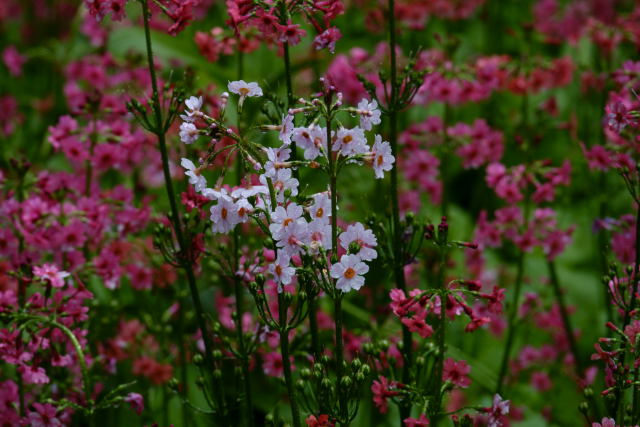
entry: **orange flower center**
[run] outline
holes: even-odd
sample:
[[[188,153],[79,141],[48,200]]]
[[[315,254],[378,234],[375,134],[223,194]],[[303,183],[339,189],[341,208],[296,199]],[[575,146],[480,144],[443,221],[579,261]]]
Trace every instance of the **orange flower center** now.
[[[353,268],[349,267],[344,273],[344,277],[348,279],[352,279],[356,274],[355,270]]]
[[[379,155],[377,158],[377,165],[380,166],[382,165],[384,160],[382,155]]]
[[[226,219],[228,214],[228,212],[226,208],[222,208],[221,211],[221,217],[222,219]]]
[[[288,218],[284,220],[283,225],[285,227],[289,225],[289,224],[293,222],[293,219],[292,218]]]
[[[324,212],[322,208],[319,208],[316,212],[316,217],[318,218],[322,217]]]
[[[275,270],[276,274],[279,276],[283,275],[282,274],[282,267],[280,265],[276,265]]]
[[[350,143],[353,139],[354,138],[350,135],[346,135],[343,139],[343,143],[346,144]]]
[[[245,87],[241,88],[240,87],[239,91],[242,97],[243,96],[247,96],[245,95],[249,94],[250,90],[247,88],[243,88]]]

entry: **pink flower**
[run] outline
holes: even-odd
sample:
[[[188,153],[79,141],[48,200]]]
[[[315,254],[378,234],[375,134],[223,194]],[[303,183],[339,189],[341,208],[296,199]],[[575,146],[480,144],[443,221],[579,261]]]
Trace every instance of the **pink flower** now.
[[[25,383],[30,384],[47,384],[50,380],[43,368],[31,365],[19,365],[18,369]]]
[[[29,425],[33,427],[61,427],[64,425],[62,421],[57,418],[57,410],[53,405],[49,404],[41,404],[36,402],[32,405],[36,412],[29,412],[27,417],[29,422]]]
[[[431,424],[430,423],[425,414],[421,414],[419,418],[407,418],[403,420],[405,427],[427,427]]]
[[[138,393],[134,393],[132,392],[125,396],[123,400],[126,402],[130,403],[131,406],[134,411],[139,415],[141,414],[144,409],[144,400],[143,396]]]
[[[265,374],[274,377],[283,377],[283,367],[282,356],[279,351],[274,351],[263,355],[263,369]],[[295,369],[293,364],[294,360],[293,356],[289,356],[292,364],[292,369]]]
[[[469,365],[463,360],[458,362],[451,358],[447,358],[444,362],[443,369],[443,380],[448,381],[459,387],[464,388],[468,387],[471,383],[471,381],[468,376],[471,369]]]
[[[389,382],[385,376],[379,376],[378,380],[374,380],[371,389],[373,396],[373,400],[380,413],[386,413],[388,410],[387,399],[396,396],[400,394],[398,390],[402,385],[396,381]]]
[[[546,391],[552,388],[552,384],[551,380],[548,375],[544,372],[534,372],[531,377],[531,384],[533,388],[540,392]]]
[[[8,46],[2,53],[2,58],[4,63],[7,67],[11,75],[15,77],[22,75],[22,66],[25,61],[24,57],[19,53],[15,46]]]
[[[332,55],[335,51],[335,47],[336,43],[342,36],[342,35],[339,29],[335,27],[330,27],[314,38],[313,43],[313,47],[317,50],[327,48]]]
[[[278,32],[279,34],[278,41],[282,43],[287,43],[290,45],[295,45],[299,43],[301,38],[306,35],[306,31],[302,29],[300,25],[296,24],[289,23],[288,25],[278,25]]]
[[[509,413],[510,407],[510,401],[506,400],[503,400],[499,394],[495,394],[492,406],[488,408],[485,408],[485,411],[489,413],[489,417],[487,427],[500,427],[504,425],[503,417]]]
[[[39,267],[37,266],[33,268],[33,274],[43,280],[49,283],[52,287],[56,288],[60,288],[65,285],[64,278],[68,277],[69,273],[65,271],[60,271],[55,265],[51,264],[45,264]]]

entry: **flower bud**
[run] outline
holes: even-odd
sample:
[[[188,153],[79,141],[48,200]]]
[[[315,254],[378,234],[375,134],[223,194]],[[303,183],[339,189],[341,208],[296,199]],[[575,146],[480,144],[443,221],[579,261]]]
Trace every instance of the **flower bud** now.
[[[222,373],[220,369],[215,369],[212,374],[214,379],[218,380],[222,378]]]
[[[221,359],[222,359],[222,352],[219,350],[214,350],[212,353],[213,359],[217,361]]]
[[[346,388],[350,387],[353,383],[353,382],[351,378],[347,376],[343,376],[341,379],[340,383],[341,387]]]
[[[204,360],[202,355],[200,354],[195,354],[193,357],[193,362],[196,366],[200,366],[202,365]]]
[[[168,385],[169,389],[175,392],[177,392],[179,389],[179,384],[178,380],[174,377],[169,380]]]
[[[307,368],[305,368],[301,370],[300,374],[301,378],[306,379],[310,378],[311,376],[311,371]]]
[[[325,377],[321,382],[321,387],[325,389],[330,389],[332,385],[331,381],[330,379]]]
[[[588,414],[589,410],[589,406],[587,402],[581,402],[578,406],[578,410],[582,413],[586,415]]]

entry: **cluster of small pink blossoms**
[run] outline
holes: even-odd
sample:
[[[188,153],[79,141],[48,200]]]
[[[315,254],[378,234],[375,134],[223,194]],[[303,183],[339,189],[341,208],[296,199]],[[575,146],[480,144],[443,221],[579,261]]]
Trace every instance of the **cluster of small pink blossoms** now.
[[[315,123],[305,127],[294,127],[294,115],[308,112],[314,103],[300,99],[305,107],[289,110],[279,125],[266,127],[279,131],[280,147],[263,147],[264,163],[247,155],[247,160],[259,174],[253,185],[244,185],[228,190],[220,186],[209,188],[203,172],[207,165],[196,166],[190,159],[182,158],[182,165],[190,182],[198,193],[215,203],[209,208],[213,233],[229,233],[238,225],[252,218],[259,222],[264,221],[277,251],[275,259],[267,268],[282,292],[282,286],[291,284],[295,274],[292,259],[303,255],[324,256],[332,249],[332,233],[330,218],[337,207],[332,207],[330,191],[323,191],[304,198],[305,202],[299,203],[299,181],[294,176],[294,169],[301,165],[317,168],[331,156],[341,164],[357,163],[371,165],[376,178],[383,178],[384,172],[390,170],[395,160],[388,143],[379,135],[375,135],[373,144],[369,145],[366,133],[381,122],[377,102],[364,99],[356,107],[347,110],[359,116],[360,125],[352,128],[341,127],[331,133],[331,153],[327,141],[327,129]],[[377,258],[375,234],[360,223],[350,224],[339,236],[339,261],[330,266],[328,275],[337,280],[335,287],[343,292],[360,289],[364,283],[364,276],[369,269],[366,263]],[[182,117],[180,136],[183,143],[190,144],[211,130],[198,127],[199,119],[212,123],[202,111],[202,98],[191,97],[186,101],[187,111]],[[257,83],[248,83],[241,80],[228,83],[228,91],[239,96],[238,105],[239,112],[247,98],[263,96],[263,92]],[[291,143],[303,150],[304,161],[291,161]]]

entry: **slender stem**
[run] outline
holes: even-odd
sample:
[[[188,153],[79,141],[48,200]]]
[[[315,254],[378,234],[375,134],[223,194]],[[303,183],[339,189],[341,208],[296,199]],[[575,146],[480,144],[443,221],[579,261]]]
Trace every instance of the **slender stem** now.
[[[449,152],[448,129],[450,117],[450,106],[445,102],[444,107],[443,119],[442,152],[440,162],[440,179],[442,183],[441,206],[441,216],[445,217],[448,216],[449,198],[446,185],[448,180]]]
[[[524,272],[524,261],[525,253],[521,249],[520,251],[517,263],[517,271],[515,287],[508,320],[507,340],[505,344],[498,378],[496,386],[496,393],[500,394],[502,390],[504,380],[506,375],[511,349],[512,347],[516,329],[516,318],[518,313],[520,296]]]
[[[321,353],[319,337],[319,332],[317,318],[317,309],[318,311],[317,303],[318,298],[319,297],[315,296],[309,300],[309,322],[311,338],[311,345],[314,357],[315,360],[319,360]]]
[[[171,219],[180,249],[181,255],[180,263],[186,275],[198,322],[205,348],[204,358],[208,368],[212,369],[214,365],[212,354],[213,344],[206,323],[205,317],[197,287],[195,275],[190,261],[187,256],[188,246],[183,234],[182,225],[169,168],[169,164],[166,139],[163,127],[162,107],[160,101],[155,68],[153,58],[153,54],[149,22],[150,17],[147,0],[140,0],[142,5],[144,27],[145,33],[147,59],[152,87],[152,100],[155,119],[155,133],[157,137],[161,154],[165,186],[171,209]],[[216,382],[214,380],[214,391]]]
[[[240,278],[234,273],[234,287],[236,310],[236,336],[238,343],[242,373],[242,380],[245,397],[243,401],[245,409],[242,413],[243,425],[254,426],[253,409],[253,403],[251,385],[249,373],[249,356],[247,352],[244,336],[242,317],[244,311],[243,306],[243,301],[242,284]],[[235,272],[239,271],[240,261],[239,229],[236,227],[233,232],[233,243],[234,265]],[[239,49],[237,60],[237,76],[240,81],[244,77],[244,54]],[[236,161],[236,184],[241,185],[244,170],[241,156],[237,156]],[[240,134],[242,116],[239,112],[238,117],[238,131]]]
[[[562,291],[560,286],[554,261],[548,259],[548,267],[551,283],[557,303],[559,307],[565,334],[567,337],[570,349],[576,365],[576,372],[580,378],[584,373],[584,368],[582,360],[580,357],[574,333]]]
[[[343,323],[342,304],[343,292],[335,288],[333,294],[334,304],[336,355],[337,390],[339,405],[339,420],[342,424],[347,423],[347,402],[342,390],[341,380],[343,376],[344,351],[343,346]],[[337,256],[337,173],[332,147],[333,143],[331,136],[331,113],[330,111],[326,121],[327,142],[330,183],[331,207],[332,257]]]
[[[283,52],[285,72],[285,79],[287,94],[287,101],[286,108],[287,110],[292,107],[295,102],[293,94],[293,87],[291,67],[290,47],[288,42],[283,42]],[[289,14],[287,9],[287,5],[285,1],[280,1],[280,24],[287,25],[289,18]],[[290,145],[291,153],[291,160],[296,162],[297,156],[296,143],[292,141]],[[293,177],[297,179],[298,177],[298,169],[293,169]]]
[[[402,240],[400,222],[398,191],[398,149],[397,132],[398,120],[397,115],[398,111],[397,106],[398,91],[396,45],[395,14],[395,0],[388,0],[388,20],[390,63],[390,96],[388,109],[390,132],[389,136],[392,153],[396,160],[390,172],[391,189],[390,187],[393,233],[393,268],[395,281],[398,288],[406,293],[406,284],[404,272],[404,261],[402,253]],[[413,341],[408,327],[402,324],[402,340],[403,353],[402,383],[409,384],[413,362]],[[410,416],[412,402],[403,400],[400,405],[400,417],[401,421]]]
[[[601,271],[603,276],[608,275],[607,248],[607,237],[606,230],[603,228],[598,231],[597,237]],[[608,199],[606,196],[606,175],[603,171],[599,176],[598,185],[600,198],[599,215],[599,219],[604,219],[607,215]],[[607,321],[613,321],[613,310],[612,305],[610,302],[608,290],[606,286],[602,286],[603,294],[603,302],[607,315]]]
[[[347,406],[347,401],[343,393],[342,380],[344,373],[343,369],[344,359],[343,350],[344,352],[344,347],[342,334],[343,328],[343,316],[341,303],[342,301],[343,295],[339,294],[334,299],[335,334],[336,344],[336,361],[337,383],[339,406],[339,420],[342,425],[347,425],[348,421]]]
[[[279,320],[280,328],[279,327],[280,345],[285,381],[290,401],[292,415],[293,427],[301,427],[300,418],[300,414],[296,397],[291,371],[291,364],[289,350],[289,342],[287,322],[287,307],[284,296],[284,293],[278,293]]]
[[[585,368],[584,364],[580,356],[573,328],[570,319],[568,311],[560,285],[554,261],[548,259],[548,266],[550,279],[554,294],[559,307],[565,334],[568,340],[570,349],[575,362],[577,376],[582,380],[584,380]],[[591,407],[596,415],[595,418],[599,420],[599,410],[598,405],[594,397],[590,396],[588,399]]]
[[[446,287],[445,280],[446,274],[447,252],[445,247],[440,247],[440,264],[438,272],[437,281],[436,285],[440,292],[440,315],[438,321],[437,335],[436,339],[438,352],[434,368],[433,378],[434,384],[433,392],[436,397],[435,405],[430,410],[432,415],[431,420],[433,425],[437,427],[442,415],[442,405],[443,395],[442,391],[444,359],[446,350],[445,346],[446,326]]]
[[[249,374],[249,356],[246,349],[242,321],[242,316],[244,311],[243,306],[242,284],[240,278],[234,273],[234,285],[236,308],[236,336],[238,343],[238,350],[240,354],[242,374],[242,381],[244,388],[245,397],[243,401],[246,410],[242,411],[243,425],[253,426],[253,408],[251,384]],[[234,267],[237,272],[239,268],[239,230],[236,228],[233,233],[234,249]]]
[[[635,309],[637,302],[638,284],[638,280],[640,277],[640,203],[636,202],[636,226],[635,235],[635,263],[633,271],[633,275],[629,289],[631,293],[629,306],[625,311],[623,321],[622,330],[624,330],[630,322],[632,313]],[[621,388],[616,391],[616,396],[614,410],[615,415],[620,407],[620,412],[622,412],[621,402],[624,392]],[[637,386],[634,386],[633,399],[633,403],[638,399],[637,392]],[[626,362],[626,352],[622,353],[621,363],[623,367]],[[618,419],[622,419],[622,413],[618,417]]]

